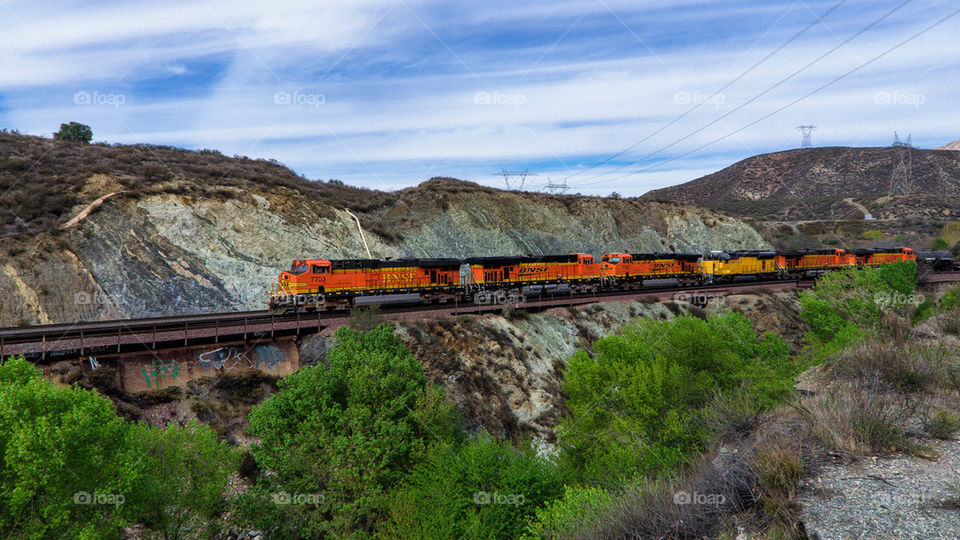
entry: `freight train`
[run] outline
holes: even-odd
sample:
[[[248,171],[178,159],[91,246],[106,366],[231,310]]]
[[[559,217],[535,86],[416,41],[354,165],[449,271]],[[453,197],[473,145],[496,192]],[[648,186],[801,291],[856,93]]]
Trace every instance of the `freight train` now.
[[[270,290],[269,310],[279,313],[349,309],[362,297],[368,304],[399,300],[426,304],[456,302],[491,304],[517,303],[528,296],[558,294],[577,294],[640,289],[653,280],[674,280],[680,287],[732,282],[736,280],[793,280],[811,277],[836,269],[873,266],[900,261],[915,260],[922,269],[936,271],[957,270],[957,264],[949,252],[913,252],[909,247],[844,250],[840,248],[790,251],[717,251],[704,255],[689,253],[609,253],[596,260],[593,255],[580,253],[563,255],[417,259],[351,259],[341,260],[311,259],[295,260],[288,271],[282,272]]]

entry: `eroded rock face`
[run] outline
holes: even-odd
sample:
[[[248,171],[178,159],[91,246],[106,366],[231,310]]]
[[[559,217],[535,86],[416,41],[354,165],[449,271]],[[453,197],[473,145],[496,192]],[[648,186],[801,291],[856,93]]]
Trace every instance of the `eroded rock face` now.
[[[157,316],[266,308],[267,288],[293,259],[306,257],[329,258],[367,257],[367,248],[373,257],[448,257],[585,252],[597,255],[612,251],[648,252],[767,248],[768,244],[744,222],[701,209],[668,203],[505,192],[453,180],[432,181],[389,197],[382,193],[377,207],[355,212],[363,226],[366,245],[349,211],[292,187],[266,186],[261,189],[218,188],[216,198],[176,193],[176,185],[167,191],[142,194],[123,193],[103,200],[100,206],[64,230],[21,239],[6,238],[0,242],[12,254],[0,268],[0,326],[113,318]],[[99,173],[90,179],[71,215],[82,215],[94,201],[119,190],[117,181]]]
[[[457,406],[473,429],[485,428],[496,435],[514,437],[530,436],[545,442],[555,442],[554,428],[563,412],[561,390],[566,362],[577,350],[591,351],[592,344],[599,338],[612,334],[638,317],[667,318],[686,313],[704,314],[686,302],[641,303],[637,302],[607,302],[574,309],[552,309],[542,313],[508,317],[491,315],[480,318],[463,317],[451,319],[402,322],[395,325],[397,334],[416,356],[433,382],[444,385],[447,395]],[[798,323],[798,308],[787,293],[773,295],[734,295],[721,302],[714,299],[706,309],[707,313],[732,311],[744,314],[759,332],[777,332]]]
[[[510,318],[499,316],[406,322],[396,325],[397,335],[421,362],[428,377],[436,383],[444,385],[447,395],[458,407],[472,429],[485,428],[494,435],[518,438],[525,435],[551,442],[555,439],[553,430],[560,415],[562,375],[566,360],[579,349],[589,349],[592,341],[614,332],[637,316],[672,317],[671,311],[661,304],[623,303],[596,304],[579,310],[555,309],[539,314]]]

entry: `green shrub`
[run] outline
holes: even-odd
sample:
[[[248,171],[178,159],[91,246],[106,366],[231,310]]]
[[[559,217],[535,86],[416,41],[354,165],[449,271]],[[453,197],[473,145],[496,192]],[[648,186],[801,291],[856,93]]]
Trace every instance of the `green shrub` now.
[[[937,236],[930,244],[930,249],[933,251],[943,251],[948,250],[950,246],[946,239],[941,236]]]
[[[215,536],[219,528],[218,518],[225,508],[224,491],[231,474],[236,471],[240,461],[240,451],[224,441],[219,441],[210,427],[192,422],[186,426],[171,424],[162,429],[142,424],[136,425],[132,432],[136,447],[141,450],[144,461],[150,464],[149,471],[138,487],[150,502],[142,522],[167,538],[191,537],[208,538]]]
[[[384,492],[399,483],[407,472],[432,455],[432,449],[438,444],[457,440],[459,432],[454,410],[444,400],[443,388],[429,383],[413,355],[397,340],[389,326],[383,325],[369,332],[359,332],[344,326],[337,331],[337,344],[327,355],[328,365],[316,365],[299,371],[278,382],[280,391],[250,413],[250,432],[263,441],[251,450],[259,466],[274,474],[261,480],[257,490],[238,501],[240,518],[272,535],[289,536],[347,535],[371,529],[384,510]],[[319,498],[319,504],[274,504],[279,494]]]
[[[565,468],[583,480],[615,486],[637,475],[655,475],[673,472],[686,462],[691,453],[700,449],[708,437],[707,430],[697,421],[717,392],[727,393],[747,389],[761,409],[776,403],[791,391],[796,366],[787,359],[788,349],[781,339],[769,334],[760,340],[745,317],[733,313],[702,319],[686,316],[666,321],[642,319],[624,329],[620,334],[601,339],[595,345],[595,356],[580,351],[569,360],[563,389],[569,414],[562,418],[557,429]]]
[[[947,440],[952,438],[960,429],[960,417],[946,410],[939,410],[931,417],[925,420],[924,425],[929,434],[934,438]]]
[[[913,260],[860,269],[850,269],[831,272],[821,277],[813,289],[801,293],[801,316],[810,328],[804,338],[810,354],[815,360],[821,360],[866,337],[884,330],[881,320],[886,311],[901,311],[911,305],[912,295],[916,287],[916,264]]]
[[[940,311],[944,312],[952,310],[956,308],[960,308],[960,286],[956,286],[948,290],[940,300]]]
[[[536,518],[529,523],[524,539],[537,540],[544,538],[570,537],[580,533],[580,528],[586,524],[590,523],[614,504],[616,497],[611,493],[600,488],[575,486],[566,486],[563,498],[553,501],[536,511]]]
[[[917,306],[911,318],[911,322],[914,324],[918,324],[933,316],[936,312],[934,304],[929,300],[925,300]]]
[[[541,457],[525,443],[517,449],[508,443],[500,443],[483,434],[478,438],[459,446],[448,444],[438,445],[422,464],[412,471],[398,491],[392,496],[386,520],[380,530],[388,538],[517,538],[538,509],[562,495],[563,483],[554,465]]]
[[[192,425],[187,428],[172,426],[162,429],[126,422],[117,415],[110,400],[78,387],[57,387],[42,377],[40,371],[21,357],[0,364],[0,452],[5,458],[0,463],[0,529],[5,537],[118,538],[123,527],[138,522],[169,537],[192,535],[208,537],[216,533],[216,521],[210,519],[220,508],[227,477],[235,469],[236,451],[217,441],[208,428]]]
[[[89,126],[75,122],[71,122],[68,124],[61,124],[60,128],[57,132],[53,134],[55,140],[74,142],[79,142],[85,144],[89,144],[93,136],[92,130]]]

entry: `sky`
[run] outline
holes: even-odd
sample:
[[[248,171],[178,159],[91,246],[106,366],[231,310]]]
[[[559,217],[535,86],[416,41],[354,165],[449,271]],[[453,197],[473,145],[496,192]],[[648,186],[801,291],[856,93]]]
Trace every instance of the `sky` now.
[[[649,190],[689,181],[756,154],[800,147],[799,125],[814,125],[813,146],[887,146],[896,131],[920,147],[934,147],[960,139],[958,116],[960,6],[951,0],[743,0],[707,1],[587,0],[452,2],[404,0],[168,0],[164,2],[116,1],[0,0],[0,128],[49,137],[63,122],[76,121],[92,126],[95,142],[160,144],[277,160],[311,180],[338,179],[353,185],[389,190],[415,185],[439,175],[504,187],[499,171],[529,171],[523,189],[539,190],[566,182],[570,193],[640,195]],[[509,185],[518,188],[522,178],[512,175]]]

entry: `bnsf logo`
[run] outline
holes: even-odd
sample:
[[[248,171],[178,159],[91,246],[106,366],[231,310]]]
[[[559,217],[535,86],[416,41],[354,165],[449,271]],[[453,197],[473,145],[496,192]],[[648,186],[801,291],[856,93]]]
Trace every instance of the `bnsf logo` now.
[[[521,275],[526,275],[547,272],[547,267],[543,267],[524,267],[520,268],[518,273]]]
[[[414,281],[416,274],[414,273],[406,273],[402,274],[383,274],[384,281],[391,282],[389,281],[398,282],[403,282]]]
[[[652,265],[653,270],[664,270],[668,269],[673,268],[674,264],[671,262],[657,262]]]

